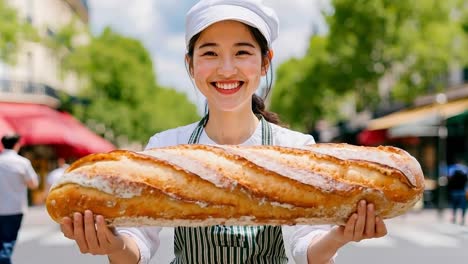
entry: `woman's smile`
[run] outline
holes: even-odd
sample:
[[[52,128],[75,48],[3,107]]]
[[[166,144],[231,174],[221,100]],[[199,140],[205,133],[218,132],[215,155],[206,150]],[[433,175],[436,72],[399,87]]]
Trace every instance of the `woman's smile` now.
[[[242,87],[244,83],[243,81],[236,81],[232,82],[212,82],[211,84],[216,90],[218,92],[225,95],[230,95],[235,93],[239,91]]]

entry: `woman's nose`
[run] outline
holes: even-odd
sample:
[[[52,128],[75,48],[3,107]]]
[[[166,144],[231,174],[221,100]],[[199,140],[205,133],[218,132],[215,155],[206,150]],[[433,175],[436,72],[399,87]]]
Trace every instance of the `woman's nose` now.
[[[228,57],[225,57],[220,59],[219,66],[217,72],[219,74],[225,76],[229,76],[233,75],[237,73],[237,68],[232,58]]]

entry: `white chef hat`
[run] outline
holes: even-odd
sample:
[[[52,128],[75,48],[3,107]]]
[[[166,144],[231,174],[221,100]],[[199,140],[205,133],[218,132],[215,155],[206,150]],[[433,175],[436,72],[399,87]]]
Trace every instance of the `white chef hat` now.
[[[188,47],[190,39],[195,35],[214,23],[226,20],[233,20],[241,22],[256,28],[260,31],[267,41],[269,46],[277,38],[279,30],[279,20],[274,10],[264,5],[261,0],[201,0],[189,10],[186,16],[186,29],[185,33],[186,47]]]

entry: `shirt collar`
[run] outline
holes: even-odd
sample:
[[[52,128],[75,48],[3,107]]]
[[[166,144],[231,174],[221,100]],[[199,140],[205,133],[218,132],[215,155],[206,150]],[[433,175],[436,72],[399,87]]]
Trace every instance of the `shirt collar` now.
[[[239,145],[261,145],[262,141],[262,126],[261,122],[258,122],[258,124],[254,132],[249,138]],[[204,129],[200,138],[200,144],[214,145],[218,145],[218,144],[208,137],[205,130]]]

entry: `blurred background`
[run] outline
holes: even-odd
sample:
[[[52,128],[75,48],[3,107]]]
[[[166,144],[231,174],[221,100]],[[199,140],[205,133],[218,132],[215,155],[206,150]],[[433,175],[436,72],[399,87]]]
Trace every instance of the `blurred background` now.
[[[427,258],[424,262],[435,263],[448,259],[453,263],[467,263],[468,253],[461,249],[468,246],[468,232],[465,226],[455,225],[450,222],[447,182],[448,168],[456,162],[466,163],[468,159],[468,0],[367,1],[359,0],[264,0],[277,11],[281,22],[280,37],[274,45],[275,52],[273,89],[267,100],[269,108],[277,113],[291,128],[313,135],[317,142],[344,142],[366,146],[391,145],[405,149],[419,160],[426,178],[426,188],[423,199],[407,217],[392,222],[395,236],[344,250],[342,263],[375,263],[373,256],[385,255],[389,262],[410,263],[408,256]],[[184,15],[196,0],[140,0],[131,2],[119,0],[0,0],[0,136],[15,131],[23,136],[22,155],[30,159],[41,178],[41,188],[30,193],[31,214],[20,234],[21,239],[15,256],[20,264],[22,255],[35,249],[35,254],[50,256],[46,248],[75,247],[62,239],[42,208],[46,192],[45,178],[48,172],[57,167],[58,158],[65,158],[69,163],[88,154],[119,149],[141,150],[153,133],[197,121],[204,112],[204,99],[190,81],[184,65]],[[45,234],[50,234],[49,242],[41,244]],[[397,254],[388,254],[378,250],[396,250]],[[362,250],[366,245],[374,250]],[[81,256],[76,252],[78,264]]]

